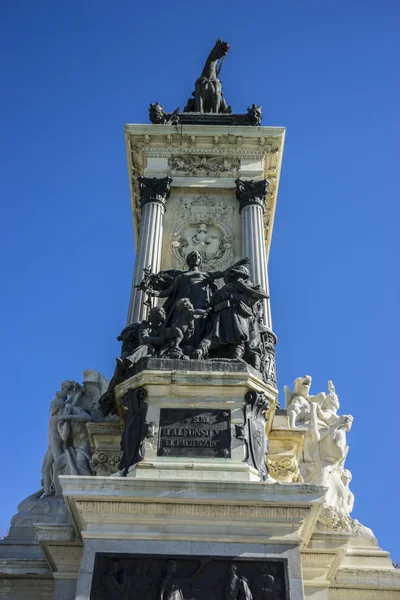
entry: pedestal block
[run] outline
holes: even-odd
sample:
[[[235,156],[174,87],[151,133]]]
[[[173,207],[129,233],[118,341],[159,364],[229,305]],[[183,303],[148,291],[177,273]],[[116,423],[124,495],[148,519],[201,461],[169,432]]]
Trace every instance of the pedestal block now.
[[[285,572],[280,599],[303,600],[299,547],[309,540],[316,522],[324,497],[324,488],[299,484],[271,484],[259,482],[223,481],[188,481],[160,478],[155,471],[155,477],[140,481],[129,477],[62,477],[64,496],[72,516],[77,534],[85,543],[76,596],[79,600],[102,597],[96,586],[101,584],[93,578],[98,553],[113,558],[115,569],[123,567],[127,558],[141,556],[141,560],[177,560],[190,558],[197,561],[227,561],[236,565],[239,573],[248,568],[241,563],[250,559],[266,563],[276,561],[277,569]]]
[[[145,428],[136,458],[132,456],[130,462],[125,464],[129,476],[137,479],[169,478],[183,480],[243,481],[257,481],[267,478],[265,455],[267,451],[265,430],[269,431],[270,423],[276,408],[277,390],[261,380],[260,374],[245,363],[216,361],[189,361],[169,359],[147,359],[141,370],[118,386],[114,392],[121,420],[125,421],[125,433],[129,452],[136,430]],[[126,405],[143,402],[145,413],[140,423],[139,406],[130,415]]]

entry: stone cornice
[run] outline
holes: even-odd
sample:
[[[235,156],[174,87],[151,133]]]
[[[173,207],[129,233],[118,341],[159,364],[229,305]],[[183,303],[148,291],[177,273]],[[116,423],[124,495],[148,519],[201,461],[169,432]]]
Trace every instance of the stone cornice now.
[[[235,172],[228,179],[223,172],[214,177],[176,177],[174,172],[169,169],[167,162],[158,173],[151,173],[158,177],[174,176],[173,186],[205,189],[219,187],[235,189],[234,181],[235,177],[257,179],[266,178],[271,182],[266,199],[266,210],[264,215],[266,248],[268,257],[272,234],[285,134],[285,127],[241,127],[190,125],[181,126],[161,125],[125,125],[125,133],[135,237],[137,243],[141,217],[140,192],[136,177],[146,175],[147,162],[150,157],[167,159],[175,155],[238,157],[242,161],[258,161],[262,169],[256,173],[248,173],[248,167],[243,171]]]

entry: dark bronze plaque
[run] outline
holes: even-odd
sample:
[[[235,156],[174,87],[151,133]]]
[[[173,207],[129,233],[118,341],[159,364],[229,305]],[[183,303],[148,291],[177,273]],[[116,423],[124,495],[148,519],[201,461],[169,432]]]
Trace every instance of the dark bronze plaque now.
[[[287,570],[285,561],[262,560],[252,558],[247,560],[233,557],[195,557],[144,555],[114,555],[96,554],[91,594],[91,600],[228,600],[288,600]]]
[[[160,421],[158,447],[158,456],[189,457],[216,457],[229,458],[231,441],[230,422],[230,411],[218,410],[190,409],[172,409],[166,408],[160,410]]]

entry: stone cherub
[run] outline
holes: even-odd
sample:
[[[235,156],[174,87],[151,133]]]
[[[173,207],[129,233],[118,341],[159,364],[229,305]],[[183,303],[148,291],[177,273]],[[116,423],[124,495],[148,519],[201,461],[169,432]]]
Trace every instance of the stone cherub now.
[[[323,401],[326,395],[323,392],[314,396],[310,396],[309,393],[312,381],[311,376],[307,375],[295,379],[293,393],[287,385],[284,385],[284,390],[286,402],[286,408],[289,419],[289,425],[292,429],[299,423],[304,424],[308,418],[310,413],[310,403],[313,402],[319,403]]]

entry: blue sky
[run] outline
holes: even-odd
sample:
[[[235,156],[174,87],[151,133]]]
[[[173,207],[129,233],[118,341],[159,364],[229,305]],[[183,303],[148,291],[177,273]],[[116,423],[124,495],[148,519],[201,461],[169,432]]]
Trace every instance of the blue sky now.
[[[125,323],[134,261],[133,235],[123,131],[123,124],[148,122],[148,103],[160,100],[169,111],[184,105],[217,36],[230,42],[231,48],[222,72],[226,99],[238,113],[254,102],[263,105],[264,125],[288,127],[270,262],[270,278],[274,328],[278,336],[278,373],[281,402],[284,386],[303,373],[313,375],[313,392],[325,391],[328,378],[334,380],[343,411],[356,417],[348,441],[350,448],[346,465],[353,471],[352,489],[357,499],[353,516],[374,530],[382,547],[400,561],[398,521],[399,483],[398,312],[399,204],[398,200],[400,5],[397,1],[291,0],[246,4],[238,2],[150,3],[91,1],[2,0],[0,8],[1,83],[1,168],[2,229],[0,258],[3,288],[0,298],[3,422],[0,450],[2,461],[0,529],[5,532],[20,500],[39,488],[41,462],[47,446],[48,405],[63,378],[82,380],[82,370],[92,367],[111,377],[118,348],[116,338]]]

